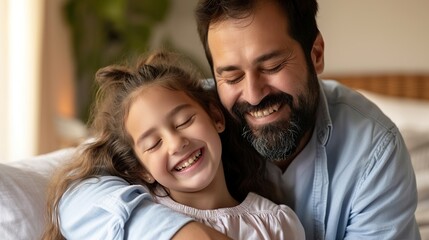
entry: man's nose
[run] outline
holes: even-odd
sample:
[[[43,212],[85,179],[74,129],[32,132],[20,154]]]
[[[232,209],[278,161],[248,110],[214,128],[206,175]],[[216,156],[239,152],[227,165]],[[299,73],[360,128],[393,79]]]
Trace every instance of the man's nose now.
[[[243,95],[243,99],[252,105],[256,105],[260,103],[261,100],[269,94],[269,88],[265,79],[260,74],[256,73],[252,74],[250,74],[246,77],[244,86]]]

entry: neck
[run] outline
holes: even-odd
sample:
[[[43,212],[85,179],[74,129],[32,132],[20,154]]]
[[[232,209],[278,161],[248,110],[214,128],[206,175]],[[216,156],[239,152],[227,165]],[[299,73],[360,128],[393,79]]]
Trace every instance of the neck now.
[[[192,192],[174,191],[170,190],[170,197],[175,201],[181,204],[198,209],[206,210],[210,209],[214,209],[232,207],[240,204],[232,197],[227,188],[223,168],[221,164],[215,177],[211,183],[206,187],[198,191]]]

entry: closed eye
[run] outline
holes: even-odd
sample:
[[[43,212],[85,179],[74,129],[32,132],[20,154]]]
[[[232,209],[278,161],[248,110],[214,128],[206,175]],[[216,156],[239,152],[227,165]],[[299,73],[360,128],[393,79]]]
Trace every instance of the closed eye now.
[[[194,120],[196,115],[194,115],[196,114],[192,115],[183,122],[177,125],[176,128],[177,129],[185,128],[186,127],[192,124]]]
[[[269,74],[277,73],[278,72],[286,65],[286,61],[282,62],[282,63],[270,68],[261,69],[261,72]]]
[[[244,74],[242,71],[234,70],[232,71],[225,71],[221,73],[223,74],[216,75],[216,80],[219,82],[223,82],[227,84],[231,84],[231,85],[235,84],[239,82],[244,78]]]
[[[162,139],[159,139],[159,140],[155,142],[156,143],[150,146],[150,147],[145,150],[145,152],[154,150],[159,146],[161,145],[162,141]]]
[[[239,83],[243,78],[243,76],[240,76],[240,77],[232,79],[225,80],[225,81],[227,84],[231,84],[231,85]]]

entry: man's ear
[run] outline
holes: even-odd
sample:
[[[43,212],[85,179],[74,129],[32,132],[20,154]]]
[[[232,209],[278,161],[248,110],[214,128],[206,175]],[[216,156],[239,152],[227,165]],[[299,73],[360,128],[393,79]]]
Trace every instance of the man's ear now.
[[[218,132],[219,133],[223,132],[225,129],[225,117],[221,109],[218,107],[212,104],[210,104],[210,110],[211,114],[210,115],[214,123],[214,125],[216,129]]]
[[[313,64],[314,67],[317,74],[321,74],[323,72],[324,68],[324,41],[322,36],[320,32],[319,32],[313,44],[313,46],[311,52],[311,57]]]

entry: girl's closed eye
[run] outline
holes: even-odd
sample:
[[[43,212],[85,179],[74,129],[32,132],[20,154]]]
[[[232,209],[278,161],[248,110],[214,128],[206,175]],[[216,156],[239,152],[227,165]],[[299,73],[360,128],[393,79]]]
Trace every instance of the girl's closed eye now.
[[[185,118],[185,119],[181,121],[180,120],[178,125],[176,125],[176,129],[182,129],[187,127],[191,125],[194,121],[196,117],[196,114],[192,114],[194,115],[191,115]]]
[[[162,139],[159,139],[157,140],[149,142],[151,143],[145,144],[147,147],[144,147],[144,152],[149,152],[154,150],[159,146],[161,145],[162,141]]]
[[[146,146],[143,148],[145,152],[148,152],[156,150],[162,143],[162,139],[153,140],[149,139],[144,145]],[[194,114],[184,118],[184,120],[178,122],[180,123],[175,126],[176,129],[182,129],[187,127],[191,125],[194,121],[196,117],[196,114]]]

